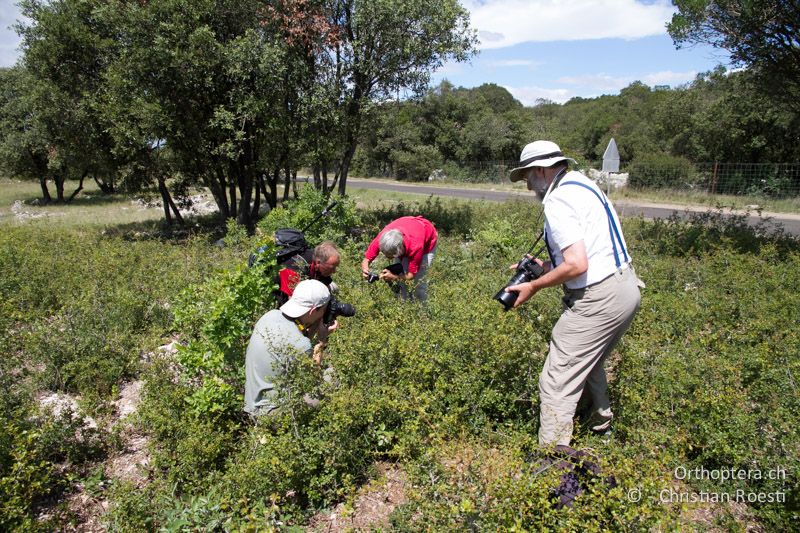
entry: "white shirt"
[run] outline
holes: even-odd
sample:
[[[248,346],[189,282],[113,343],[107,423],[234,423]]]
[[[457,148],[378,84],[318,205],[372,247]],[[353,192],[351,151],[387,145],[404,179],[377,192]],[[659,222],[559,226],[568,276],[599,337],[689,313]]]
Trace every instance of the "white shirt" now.
[[[615,245],[620,264],[620,269],[628,268],[631,259],[627,252],[627,247],[616,212],[610,202],[596,184],[577,171],[571,171],[564,175],[556,187],[547,193],[543,202],[545,217],[545,239],[555,267],[563,262],[562,250],[581,240],[584,242],[588,263],[587,272],[565,283],[568,289],[578,289],[601,281],[618,270],[614,252]],[[612,230],[609,224],[609,215],[603,203],[608,203],[608,210],[618,233],[613,233],[614,240],[612,245]],[[578,182],[584,186],[571,184],[567,182]]]

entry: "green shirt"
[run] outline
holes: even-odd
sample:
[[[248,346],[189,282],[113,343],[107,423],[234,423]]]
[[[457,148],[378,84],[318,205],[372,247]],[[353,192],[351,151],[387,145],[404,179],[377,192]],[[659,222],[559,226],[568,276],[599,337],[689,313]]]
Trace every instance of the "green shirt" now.
[[[267,414],[276,408],[274,394],[274,377],[286,372],[287,367],[297,355],[306,354],[310,355],[312,351],[311,341],[301,333],[294,321],[285,317],[280,310],[271,310],[262,316],[255,325],[246,352],[246,378],[244,399],[245,403],[244,410],[252,414]]]

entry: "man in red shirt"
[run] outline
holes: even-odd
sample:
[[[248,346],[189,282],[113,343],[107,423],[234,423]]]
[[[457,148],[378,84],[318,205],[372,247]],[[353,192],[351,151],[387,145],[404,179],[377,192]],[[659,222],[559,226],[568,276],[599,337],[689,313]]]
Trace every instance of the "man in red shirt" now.
[[[431,222],[420,216],[405,216],[397,219],[386,225],[370,244],[366,251],[362,264],[362,277],[366,280],[369,276],[369,266],[381,251],[387,258],[403,265],[403,274],[394,274],[387,269],[381,270],[380,279],[387,281],[414,281],[416,285],[413,297],[422,302],[427,300],[427,282],[425,276],[434,256],[437,242],[437,231]],[[403,299],[409,299],[408,290],[404,283],[399,283],[400,294]]]

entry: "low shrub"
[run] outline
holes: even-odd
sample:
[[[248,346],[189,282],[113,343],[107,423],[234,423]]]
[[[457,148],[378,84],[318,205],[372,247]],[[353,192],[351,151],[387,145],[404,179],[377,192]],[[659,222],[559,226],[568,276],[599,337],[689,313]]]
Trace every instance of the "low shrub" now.
[[[692,163],[684,158],[667,154],[657,154],[645,154],[632,161],[626,170],[629,174],[628,186],[635,188],[673,188],[682,189],[693,186],[697,180],[696,171]]]

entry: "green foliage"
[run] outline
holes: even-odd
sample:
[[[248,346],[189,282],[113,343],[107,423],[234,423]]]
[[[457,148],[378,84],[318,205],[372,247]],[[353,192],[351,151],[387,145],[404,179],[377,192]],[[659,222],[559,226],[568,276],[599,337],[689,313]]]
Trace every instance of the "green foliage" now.
[[[5,419],[0,436],[0,525],[4,530],[17,529],[24,530],[42,528],[43,524],[37,524],[33,515],[33,506],[46,497],[59,494],[67,486],[77,467],[86,461],[98,457],[103,451],[104,446],[97,431],[83,427],[82,419],[68,410],[58,417],[42,416],[35,419],[24,419],[18,416]]]
[[[800,29],[796,6],[777,1],[725,0],[677,0],[674,4],[677,8],[667,28],[677,46],[705,43],[729,51],[734,64],[742,65],[755,72],[761,77],[764,88],[795,106],[800,86],[800,68],[796,60],[799,45],[796,39],[785,37],[797,35]]]
[[[42,385],[53,389],[79,393],[91,404],[97,405],[110,395],[115,384],[132,375],[137,367],[141,350],[152,347],[167,330],[171,321],[170,300],[195,274],[187,278],[175,265],[196,263],[197,273],[205,272],[217,262],[199,241],[179,246],[166,246],[158,242],[131,242],[115,238],[87,237],[76,231],[53,232],[35,228],[20,228],[3,232],[0,242],[0,267],[4,273],[0,283],[0,295],[11,304],[13,318],[21,322],[12,331],[9,348],[21,350],[28,359],[22,368],[43,365],[36,374]],[[58,268],[53,262],[57,255]]]
[[[607,444],[577,428],[574,446],[593,448],[605,474],[615,476],[617,487],[593,483],[570,510],[555,510],[549,492],[558,480],[551,472],[535,475],[528,457],[537,458],[538,378],[552,326],[561,312],[559,290],[544,290],[519,310],[506,313],[490,298],[509,279],[508,265],[518,259],[538,233],[538,207],[514,202],[484,207],[433,200],[358,214],[345,202],[343,219],[362,220],[363,228],[331,226],[332,236],[353,235],[342,244],[343,260],[336,277],[340,299],[356,306],[357,316],[340,319],[341,328],[330,337],[322,368],[302,357],[278,382],[280,414],[252,424],[240,413],[245,343],[255,320],[270,304],[274,263],[243,269],[244,236],[222,250],[206,242],[166,243],[95,238],[64,230],[57,237],[41,228],[13,228],[0,235],[1,309],[0,408],[0,524],[5,529],[63,529],[63,524],[36,524],[32,511],[42,500],[62,493],[81,472],[107,448],[72,415],[53,420],[32,417],[30,390],[40,361],[46,362],[45,376],[62,375],[64,389],[80,391],[85,398],[107,398],[106,387],[133,371],[122,364],[175,329],[183,345],[178,354],[151,355],[137,423],[150,437],[151,472],[146,486],[115,485],[111,490],[113,505],[105,520],[111,530],[266,529],[307,525],[310,515],[353,496],[376,461],[392,461],[408,475],[407,501],[391,518],[395,529],[674,530],[690,528],[679,505],[659,502],[659,493],[675,484],[675,468],[785,469],[785,479],[685,480],[687,490],[766,492],[785,491],[788,502],[747,505],[765,529],[792,530],[797,525],[798,415],[798,294],[790,289],[800,283],[800,248],[796,241],[764,224],[751,229],[742,217],[718,212],[659,222],[624,220],[624,230],[640,277],[648,284],[638,316],[609,360],[616,438]],[[367,242],[385,222],[402,214],[424,214],[440,227],[439,247],[430,274],[430,298],[426,306],[398,302],[384,283],[364,284],[358,266]],[[327,199],[310,197],[276,211],[272,224],[297,226],[313,218]],[[92,351],[101,330],[122,348]],[[63,328],[75,336],[76,349],[55,339]],[[51,267],[54,248],[65,270]],[[641,502],[629,501],[630,490],[641,490]],[[193,281],[176,304],[164,306]],[[316,408],[306,403],[306,395],[321,400]],[[136,340],[123,344],[125,331]]]
[[[551,490],[558,486],[560,473],[556,468],[536,473],[541,457],[530,453],[524,462],[520,456],[521,435],[516,435],[509,441],[489,444],[490,437],[479,440],[461,440],[431,447],[430,451],[410,468],[414,483],[407,502],[392,515],[392,528],[401,531],[427,529],[442,531],[482,530],[545,531],[566,531],[671,530],[675,528],[676,509],[651,499],[635,503],[628,498],[629,491],[639,489],[648,494],[655,492],[664,481],[658,462],[643,455],[627,455],[608,449],[600,462],[603,477],[594,480],[576,500],[571,508],[555,509]],[[619,483],[613,488],[604,481],[611,476]]]
[[[519,459],[537,448],[533,442],[538,414],[537,380],[552,325],[561,310],[557,291],[545,291],[516,312],[504,313],[490,297],[508,280],[507,266],[523,253],[534,236],[530,207],[512,203],[485,211],[432,201],[364,214],[369,229],[404,213],[422,213],[441,223],[440,244],[430,275],[431,296],[426,308],[397,302],[384,285],[358,282],[357,265],[365,243],[343,246],[345,257],[337,277],[342,300],[354,304],[359,312],[329,339],[326,372],[302,358],[278,384],[282,413],[254,426],[229,426],[226,434],[200,418],[180,418],[181,402],[195,390],[190,381],[168,393],[172,378],[164,377],[147,401],[147,426],[155,428],[164,478],[183,487],[181,503],[159,510],[159,523],[203,525],[225,520],[250,527],[303,524],[313,510],[347,498],[377,460],[389,458],[400,463],[412,479],[408,502],[392,516],[397,529],[511,528],[563,530],[678,529],[682,524],[678,505],[659,503],[660,491],[672,485],[674,466],[796,468],[796,395],[792,394],[796,363],[796,325],[791,316],[798,303],[779,292],[782,279],[793,283],[798,261],[796,242],[762,229],[748,230],[741,219],[710,215],[687,222],[626,222],[626,234],[636,259],[638,273],[648,284],[639,316],[613,356],[617,442],[601,445],[578,429],[576,446],[597,446],[603,471],[618,481],[615,489],[596,482],[568,512],[552,508],[550,490],[558,480],[552,474],[533,476],[533,468]],[[794,519],[791,505],[765,504],[752,506],[763,523],[785,528]],[[795,479],[784,482],[743,481],[735,487],[747,491],[795,491]],[[692,490],[723,490],[719,484],[699,481]],[[322,400],[314,409],[302,399],[307,393]],[[632,503],[627,494],[636,488],[646,497]],[[196,449],[200,434],[207,435],[206,453]]]
[[[230,259],[200,238],[178,244],[145,240],[134,241],[94,234],[84,229],[31,225],[22,227],[4,227],[0,235],[0,337],[0,417],[0,529],[43,530],[63,529],[64,524],[36,521],[34,509],[41,504],[50,506],[82,476],[88,465],[104,457],[114,437],[85,426],[82,416],[66,411],[57,418],[39,415],[33,398],[42,396],[47,388],[80,395],[79,405],[98,416],[109,412],[109,401],[121,382],[132,377],[137,370],[141,353],[158,345],[171,324],[170,301],[189,281],[200,278]]]
[[[400,180],[419,181],[426,180],[433,170],[439,168],[442,163],[441,155],[435,147],[423,145],[418,145],[409,150],[392,150],[391,155],[394,165],[394,173],[396,178]]]
[[[691,162],[681,157],[677,157],[666,154],[645,154],[632,161],[627,169],[629,176],[628,186],[639,188],[669,188],[682,189],[694,187],[696,181],[694,168]]]
[[[313,246],[324,240],[331,240],[335,242],[341,242],[345,237],[349,236],[352,230],[361,224],[360,213],[356,210],[354,201],[346,197],[332,198],[309,185],[301,190],[298,199],[290,201],[271,211],[259,224],[258,228],[262,233],[271,237],[278,228],[293,228],[301,230],[317,218],[329,204],[336,200],[336,206],[325,216],[312,225],[305,233],[306,241]]]
[[[365,214],[364,223],[373,230],[369,236],[370,240],[389,222],[403,216],[423,216],[434,224],[439,234],[467,235],[470,231],[473,218],[473,210],[469,204],[444,201],[439,197],[430,196],[423,202],[399,203],[388,207],[376,209]]]
[[[229,414],[238,410],[240,398],[236,388],[243,376],[242,362],[244,350],[256,318],[270,308],[274,302],[273,292],[275,285],[276,263],[274,257],[274,249],[268,247],[264,254],[267,259],[258,262],[248,269],[244,264],[235,270],[226,272],[202,284],[188,287],[183,293],[175,312],[175,328],[192,334],[188,344],[178,348],[177,360],[182,366],[182,377],[194,384],[195,390],[186,400],[194,414],[201,417]]]

